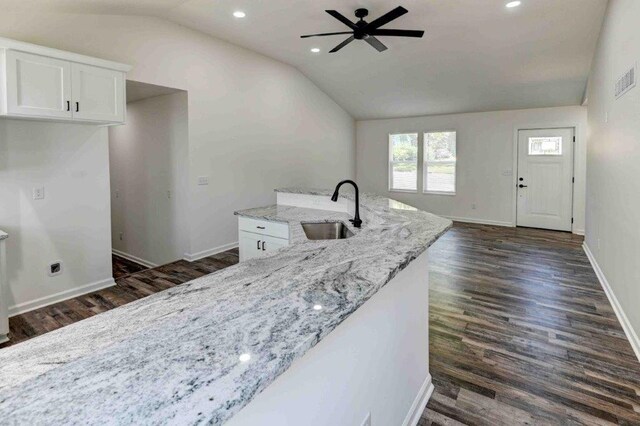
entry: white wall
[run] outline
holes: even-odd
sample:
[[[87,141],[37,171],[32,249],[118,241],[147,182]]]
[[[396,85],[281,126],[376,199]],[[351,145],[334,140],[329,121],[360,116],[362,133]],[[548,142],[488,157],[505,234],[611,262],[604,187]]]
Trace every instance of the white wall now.
[[[398,119],[357,121],[357,180],[363,190],[389,196],[422,209],[454,219],[506,225],[515,225],[514,201],[516,177],[514,167],[516,129],[555,127],[577,127],[576,137],[574,204],[574,232],[581,233],[584,228],[584,202],[586,131],[586,107],[565,107],[417,117]],[[417,193],[388,192],[388,133],[435,131],[439,130],[457,130],[457,192],[455,196],[445,195],[422,194],[420,181]],[[471,204],[477,205],[475,211]]]
[[[113,284],[110,259],[110,226],[108,140],[107,129],[88,125],[58,124],[2,119],[0,125],[0,227],[11,236],[7,241],[7,276],[9,285],[8,298],[10,314],[47,304],[54,300],[71,297],[77,293]],[[63,273],[55,277],[48,277],[48,264],[59,260],[63,260]],[[45,186],[45,199],[35,201],[32,197],[32,188]]]
[[[112,243],[113,249],[142,260],[147,264],[158,265],[181,259],[185,253],[188,242],[187,210],[188,162],[188,133],[187,92],[179,92],[127,104],[127,125],[109,128],[109,152],[111,180]]]
[[[125,63],[134,66],[127,79],[188,91],[189,170],[188,183],[188,253],[198,256],[218,247],[227,247],[237,242],[237,223],[232,211],[275,202],[274,188],[287,185],[332,186],[340,179],[355,176],[355,122],[348,114],[296,69],[258,54],[163,20],[149,17],[76,14],[52,14],[31,10],[20,13],[14,10],[0,13],[0,36]],[[57,290],[38,280],[23,280],[15,269],[26,268],[24,256],[30,255],[29,267],[40,268],[51,259],[36,246],[67,244],[85,248],[76,228],[90,227],[100,236],[106,231],[107,238],[86,250],[103,253],[99,262],[83,251],[65,257],[68,273],[75,277],[65,285],[86,284],[110,267],[109,194],[100,192],[88,198],[94,202],[94,209],[105,213],[81,218],[70,223],[63,241],[53,230],[48,211],[40,212],[46,217],[29,246],[12,237],[7,250],[22,253],[18,258],[10,257],[8,268],[16,291],[16,303],[27,301],[37,294],[53,294]],[[57,133],[57,141],[51,140],[51,150],[65,146],[88,131],[76,126]],[[12,219],[0,214],[1,227],[16,234],[24,212]],[[69,192],[69,199],[63,200],[70,211],[86,202],[79,192]],[[20,163],[11,158],[3,164],[3,173],[20,174]],[[211,183],[207,186],[196,186],[197,176],[208,176]],[[106,129],[102,129],[105,140],[101,160],[107,163]],[[21,176],[23,184],[29,187],[31,174]],[[44,157],[41,167],[56,167]],[[33,142],[27,146],[38,153],[39,147]],[[83,151],[71,151],[68,156],[80,156]],[[42,133],[48,133],[48,125],[42,125]],[[37,288],[31,295],[25,288]],[[66,173],[53,168],[50,173]],[[92,271],[91,276],[76,271]],[[20,127],[28,130],[33,122]]]
[[[623,324],[632,329],[634,336],[630,336],[640,358],[640,342],[637,336],[640,332],[640,265],[637,261],[640,257],[640,181],[637,177],[640,173],[640,85],[616,101],[613,92],[616,79],[634,63],[640,63],[640,3],[636,0],[611,0],[609,5],[589,79],[588,104],[589,143],[588,148],[586,243],[598,266],[615,295],[614,308],[618,302],[624,313]]]

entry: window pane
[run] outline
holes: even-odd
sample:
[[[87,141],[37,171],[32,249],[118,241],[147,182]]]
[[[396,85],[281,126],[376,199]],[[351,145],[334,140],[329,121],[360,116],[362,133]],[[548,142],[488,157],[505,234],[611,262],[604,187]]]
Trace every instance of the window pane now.
[[[396,162],[417,162],[418,146],[418,135],[414,133],[415,134],[398,134],[390,136],[391,152],[391,161]]]
[[[528,155],[562,155],[562,137],[531,137],[528,141]]]
[[[391,172],[392,172],[391,181],[391,188],[401,190],[417,190],[417,163],[397,163],[392,163]]]
[[[417,178],[418,138],[418,133],[409,133],[407,134],[398,134],[390,135],[389,139],[390,183],[390,189],[395,190],[404,190],[417,191]]]
[[[424,169],[424,192],[455,192],[456,160],[456,132],[434,132],[424,134],[424,154],[425,158]]]

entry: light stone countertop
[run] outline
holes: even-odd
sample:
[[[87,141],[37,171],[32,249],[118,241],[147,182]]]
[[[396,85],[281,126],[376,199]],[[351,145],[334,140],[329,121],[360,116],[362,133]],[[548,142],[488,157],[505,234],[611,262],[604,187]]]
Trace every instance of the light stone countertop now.
[[[5,232],[1,230],[0,231],[0,240],[4,240],[4,239],[8,238],[8,234]]]
[[[290,223],[291,245],[269,257],[247,261],[90,318],[0,351],[0,414],[3,424],[222,424],[248,403],[299,358],[326,336],[442,235],[452,225],[450,221],[384,197],[361,195],[362,229],[354,229],[348,221],[350,214],[275,205],[241,211],[238,215]],[[354,237],[336,241],[307,241],[299,222],[341,220],[354,231]],[[325,190],[286,189],[280,191],[321,195],[332,194]],[[239,362],[239,355],[247,353],[252,357],[248,362]],[[323,311],[312,310],[313,304],[322,304]]]

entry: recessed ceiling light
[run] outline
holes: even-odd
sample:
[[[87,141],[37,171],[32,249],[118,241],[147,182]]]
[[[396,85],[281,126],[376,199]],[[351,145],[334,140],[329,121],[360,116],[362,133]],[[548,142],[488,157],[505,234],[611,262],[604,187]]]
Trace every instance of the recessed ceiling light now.
[[[512,2],[508,2],[506,5],[507,8],[512,8],[517,7],[521,5],[521,1],[510,1]]]
[[[246,15],[246,13],[242,11],[235,11],[234,13],[233,11],[233,16],[237,18],[244,18]]]
[[[313,53],[319,53],[320,51],[320,49],[318,48],[312,48],[309,50]]]

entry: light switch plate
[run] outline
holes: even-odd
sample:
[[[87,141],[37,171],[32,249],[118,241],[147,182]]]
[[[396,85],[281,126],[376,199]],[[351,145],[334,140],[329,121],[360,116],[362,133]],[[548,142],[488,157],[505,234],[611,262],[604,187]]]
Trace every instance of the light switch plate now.
[[[198,178],[198,185],[208,185],[209,183],[209,177],[207,176],[201,176],[199,177]]]

